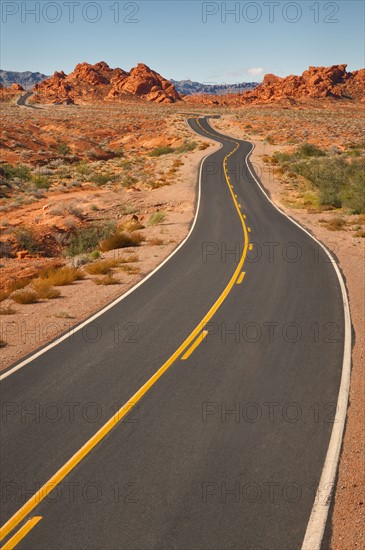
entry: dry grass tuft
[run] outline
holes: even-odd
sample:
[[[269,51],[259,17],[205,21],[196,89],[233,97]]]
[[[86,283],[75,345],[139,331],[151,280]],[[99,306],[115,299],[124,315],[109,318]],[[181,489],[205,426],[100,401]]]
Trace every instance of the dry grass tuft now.
[[[63,267],[58,269],[48,269],[40,272],[39,276],[46,281],[49,286],[62,286],[69,285],[78,280],[81,280],[85,278],[85,274],[81,270],[77,268],[67,267]]]
[[[135,254],[129,254],[129,255],[118,258],[118,263],[121,264],[130,263],[139,261],[139,257]]]
[[[115,278],[111,275],[106,275],[103,277],[98,277],[93,279],[93,282],[98,285],[111,285],[120,284],[120,281]]]
[[[140,268],[130,265],[124,265],[120,266],[120,268],[121,270],[131,275],[140,273]]]
[[[85,269],[89,274],[94,275],[106,275],[110,273],[110,271],[120,263],[118,259],[111,259],[107,260],[101,260],[90,264],[85,267]]]
[[[31,280],[32,279],[17,279],[19,280],[14,280],[9,283],[7,289],[8,294],[9,294],[17,290],[19,290],[24,288],[30,284]]]
[[[148,244],[152,246],[157,246],[162,245],[166,242],[161,239],[157,237],[156,237],[148,240]]]
[[[68,312],[63,310],[57,311],[59,312],[54,313],[54,317],[58,318],[71,319],[74,317]]]
[[[39,298],[44,299],[53,299],[57,298],[61,296],[61,292],[57,289],[52,287],[52,286],[48,279],[43,279],[39,278],[32,281],[32,287],[37,294]]]
[[[337,231],[344,230],[344,229],[346,225],[346,220],[340,216],[335,216],[328,220],[326,224],[328,229],[332,231]]]
[[[125,231],[131,233],[138,230],[144,229],[145,226],[140,222],[137,220],[130,220],[123,222],[119,227],[120,231]]]
[[[116,249],[137,246],[139,246],[144,239],[144,238],[140,233],[136,232],[130,234],[123,232],[117,232],[113,234],[113,235],[99,243],[99,247],[102,252],[104,252]]]
[[[28,289],[21,289],[12,293],[10,297],[14,301],[19,304],[33,304],[38,302],[38,298],[39,298],[36,292],[32,290]]]

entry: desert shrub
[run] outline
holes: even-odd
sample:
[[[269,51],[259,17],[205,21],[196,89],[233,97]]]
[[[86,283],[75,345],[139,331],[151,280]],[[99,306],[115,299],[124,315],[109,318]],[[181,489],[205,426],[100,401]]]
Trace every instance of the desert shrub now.
[[[57,311],[59,312],[54,313],[54,317],[58,318],[69,319],[73,318],[71,314],[68,312],[63,310]]]
[[[112,149],[111,151],[114,155],[116,157],[121,158],[125,156],[124,148],[120,147],[116,149]]]
[[[119,165],[120,167],[127,171],[131,169],[133,165],[133,162],[130,160],[124,160],[119,163]]]
[[[294,153],[275,153],[272,158],[280,164],[280,169],[287,174],[293,172],[305,178],[317,190],[319,203],[321,205],[335,208],[346,207],[350,209],[352,213],[365,213],[365,163],[363,158],[346,159],[341,156],[329,156],[312,144],[302,144]]]
[[[124,264],[120,266],[120,268],[121,270],[131,275],[140,273],[140,268],[138,267],[127,264]]]
[[[101,251],[104,252],[116,249],[137,246],[139,246],[144,239],[140,233],[136,232],[130,234],[123,232],[116,232],[108,238],[100,241],[99,246]]]
[[[93,279],[93,282],[98,285],[109,285],[120,284],[120,281],[110,275],[106,275],[103,277],[98,277]]]
[[[7,342],[1,339],[0,340],[0,348],[6,347],[7,346]]]
[[[138,180],[136,178],[129,175],[126,175],[121,179],[120,184],[123,188],[128,188],[135,184]]]
[[[50,183],[48,177],[40,174],[36,174],[32,175],[31,180],[32,184],[34,184],[37,189],[47,189],[50,187]]]
[[[24,288],[25,289],[18,290],[12,293],[10,297],[14,301],[19,304],[33,304],[37,302],[38,302],[38,296],[36,292],[30,289]]]
[[[48,279],[43,279],[39,278],[33,280],[31,285],[37,294],[39,298],[44,299],[53,299],[57,298],[61,296],[61,292],[59,290],[52,287]]]
[[[139,261],[139,259],[137,255],[135,254],[131,254],[120,256],[117,253],[118,264],[123,264],[135,262]]]
[[[177,153],[184,153],[192,151],[197,147],[197,143],[194,141],[187,141],[182,145],[176,148],[175,151]]]
[[[121,230],[129,232],[133,232],[137,230],[144,229],[144,225],[138,220],[131,219],[133,220],[128,220],[122,223],[119,227]]]
[[[38,246],[37,240],[33,229],[29,228],[25,226],[20,226],[15,229],[14,233],[19,245],[22,249],[26,250],[31,253],[37,252]]]
[[[100,274],[104,275],[109,274],[111,270],[119,264],[119,261],[116,259],[110,259],[108,260],[101,260],[90,264],[85,268],[88,273],[93,275],[97,274],[100,275]]]
[[[85,161],[80,161],[76,166],[76,171],[79,175],[84,176],[90,174],[91,170],[91,168],[89,164]]]
[[[66,143],[61,141],[57,144],[56,149],[59,154],[64,156],[69,155],[71,151],[71,147]]]
[[[154,157],[158,157],[164,155],[173,153],[175,150],[175,149],[169,146],[160,146],[162,147],[157,147],[152,150],[149,154],[149,156]]]
[[[46,280],[49,286],[62,286],[69,285],[78,280],[81,280],[85,278],[85,275],[80,269],[71,267],[63,267],[57,269],[55,268],[47,269],[40,272],[39,277]]]
[[[99,259],[101,255],[99,251],[97,250],[95,250],[91,252],[89,256],[91,261]]]
[[[31,281],[31,279],[27,278],[23,279],[16,279],[9,282],[7,288],[7,293],[9,294],[14,291],[22,289],[29,285]]]
[[[301,158],[316,157],[320,157],[325,156],[325,152],[315,145],[306,142],[300,145],[297,150],[297,155]]]
[[[102,225],[93,225],[77,229],[68,238],[65,249],[65,254],[71,257],[95,251],[101,239],[107,239],[115,230],[115,223],[107,223]]]
[[[77,203],[73,202],[69,202],[63,204],[64,211],[80,219],[84,218],[81,210],[77,205]]]
[[[31,176],[29,168],[26,166],[21,164],[13,166],[14,165],[6,164],[1,164],[1,168],[4,170],[6,179],[11,179],[18,178],[23,181],[25,181],[29,180]]]
[[[166,219],[166,213],[161,211],[157,211],[157,212],[152,213],[149,219],[150,226],[151,225],[156,225],[160,223]]]
[[[364,164],[362,160],[355,160],[350,163],[341,158],[313,160],[298,164],[294,169],[307,179],[319,190],[319,198],[320,204],[332,206],[338,208],[344,206],[348,207],[355,213],[361,213],[365,212],[365,193],[364,170]]]
[[[347,171],[347,178],[343,183],[340,194],[343,206],[347,207],[354,213],[358,214],[365,213],[365,167],[364,160],[353,160]]]
[[[346,221],[343,217],[339,216],[334,216],[327,221],[327,227],[329,230],[336,231],[342,230],[346,225]]]
[[[124,215],[133,214],[137,212],[137,210],[135,206],[129,205],[124,205],[122,208],[122,212]]]
[[[152,246],[164,245],[164,241],[162,239],[158,238],[152,238],[148,240],[148,244]]]
[[[109,182],[114,180],[116,178],[115,177],[109,174],[94,174],[94,175],[90,177],[90,181],[94,183],[99,186],[101,186],[106,184]]]

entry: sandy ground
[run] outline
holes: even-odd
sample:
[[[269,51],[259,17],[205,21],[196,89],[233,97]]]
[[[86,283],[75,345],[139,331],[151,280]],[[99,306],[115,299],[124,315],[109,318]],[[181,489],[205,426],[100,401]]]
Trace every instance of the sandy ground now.
[[[313,212],[302,209],[287,208],[283,199],[287,191],[281,181],[273,173],[269,166],[261,160],[261,156],[270,155],[279,148],[260,141],[254,141],[255,145],[251,158],[254,167],[271,199],[291,217],[300,223],[328,248],[335,256],[345,280],[348,292],[354,336],[352,358],[352,372],[347,421],[341,456],[330,527],[330,546],[332,550],[351,550],[364,547],[365,523],[365,506],[364,502],[365,486],[364,476],[365,466],[364,446],[365,404],[365,378],[364,374],[365,352],[365,239],[356,237],[348,231],[330,231],[318,221],[331,218],[333,212]],[[222,119],[213,123],[217,130],[224,131],[228,134],[242,139],[242,133]]]
[[[137,206],[140,213],[158,209],[163,210],[167,215],[165,220],[158,225],[146,227],[141,233],[146,235],[147,240],[139,247],[112,251],[103,255],[103,258],[125,257],[132,253],[138,255],[138,261],[132,264],[140,269],[140,273],[132,275],[118,270],[114,273],[120,281],[119,285],[101,286],[94,284],[90,275],[84,280],[61,288],[62,296],[54,300],[45,300],[35,304],[19,305],[8,299],[1,303],[2,308],[11,307],[17,311],[12,315],[2,315],[0,319],[0,338],[8,343],[1,351],[0,371],[4,369],[45,344],[48,341],[91,315],[116,298],[122,295],[142,279],[165,259],[187,235],[194,215],[198,167],[202,159],[220,146],[211,144],[205,151],[197,150],[182,157],[184,164],[180,169],[176,183],[150,191],[128,191],[128,203]],[[164,244],[152,245],[147,242],[153,239],[160,239]],[[29,260],[25,260],[23,269],[28,269]],[[22,260],[19,260],[19,270],[22,268]],[[120,194],[116,195],[116,200],[120,201]],[[90,302],[90,294],[94,298]],[[116,209],[121,205],[115,204]]]

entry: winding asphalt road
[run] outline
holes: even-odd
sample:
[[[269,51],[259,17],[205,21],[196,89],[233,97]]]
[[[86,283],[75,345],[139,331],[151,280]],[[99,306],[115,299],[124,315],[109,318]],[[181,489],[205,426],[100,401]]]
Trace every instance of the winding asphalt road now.
[[[34,109],[40,109],[40,107],[37,107],[28,103],[28,99],[35,93],[31,91],[19,97],[17,101],[17,105],[20,106],[29,108]]]
[[[188,120],[192,130],[221,143],[221,148],[201,163],[199,209],[190,236],[174,255],[146,281],[105,312],[17,370],[6,372],[1,383],[2,410],[1,445],[2,500],[1,507],[5,548],[41,550],[214,549],[301,549],[320,479],[335,417],[344,353],[344,312],[339,280],[324,250],[305,233],[271,205],[248,170],[251,145],[216,133],[205,118]]]

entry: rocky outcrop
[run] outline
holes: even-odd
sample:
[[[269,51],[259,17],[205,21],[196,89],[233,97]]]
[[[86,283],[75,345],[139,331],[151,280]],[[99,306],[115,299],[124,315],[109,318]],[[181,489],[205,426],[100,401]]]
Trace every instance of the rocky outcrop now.
[[[91,103],[97,101],[116,101],[125,99],[129,97],[138,97],[160,103],[171,103],[181,98],[173,85],[167,80],[144,64],[141,64],[127,72],[119,68],[111,69],[106,62],[100,62],[94,65],[86,63],[81,63],[76,66],[73,72],[67,75],[63,72],[55,72],[51,78],[43,81],[35,86],[35,94],[33,98],[34,102],[51,103]]]
[[[292,100],[308,98],[319,99],[331,97],[333,98],[360,99],[364,100],[365,92],[365,68],[358,71],[350,72],[346,72],[347,64],[342,64],[329,67],[310,67],[300,76],[291,75],[285,78],[281,78],[272,74],[265,75],[263,83],[253,90],[242,95],[242,101],[258,103],[263,102],[273,102],[279,100],[287,99]]]
[[[8,87],[3,87],[3,86],[0,82],[0,101],[5,101],[9,100],[25,91],[23,87],[19,84],[15,83]]]

